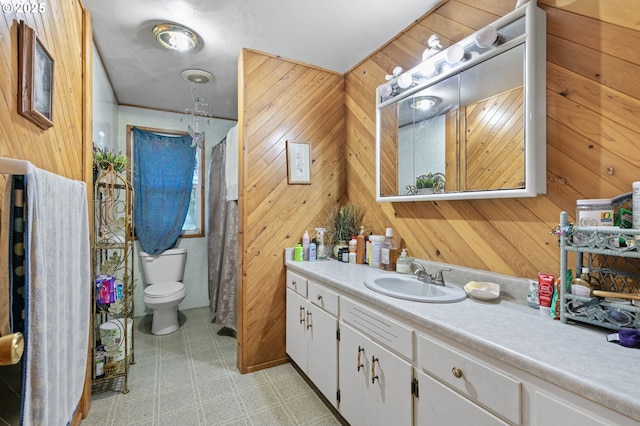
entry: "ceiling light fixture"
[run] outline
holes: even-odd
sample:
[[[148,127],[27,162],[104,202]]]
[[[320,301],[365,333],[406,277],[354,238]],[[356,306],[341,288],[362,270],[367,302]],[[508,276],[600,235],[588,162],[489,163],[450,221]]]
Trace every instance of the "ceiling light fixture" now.
[[[186,69],[181,72],[182,78],[193,83],[203,84],[211,82],[214,78],[213,74],[207,71],[199,69]]]
[[[192,30],[182,25],[171,23],[162,23],[153,27],[153,34],[159,44],[163,47],[170,50],[175,50],[181,52],[186,52],[194,50],[200,42],[200,37]]]
[[[441,102],[441,98],[434,96],[420,96],[415,98],[414,98],[410,105],[411,108],[416,109],[423,111],[427,111],[434,107]]]

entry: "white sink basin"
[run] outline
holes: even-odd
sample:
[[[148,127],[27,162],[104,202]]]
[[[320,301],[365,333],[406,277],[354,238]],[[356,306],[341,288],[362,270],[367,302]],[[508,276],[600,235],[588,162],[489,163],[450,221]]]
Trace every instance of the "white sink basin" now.
[[[370,279],[366,279],[364,283],[367,288],[382,294],[393,297],[412,301],[432,303],[449,303],[461,301],[466,298],[466,293],[463,288],[450,285],[440,286],[419,281],[415,276],[404,276],[382,275]]]

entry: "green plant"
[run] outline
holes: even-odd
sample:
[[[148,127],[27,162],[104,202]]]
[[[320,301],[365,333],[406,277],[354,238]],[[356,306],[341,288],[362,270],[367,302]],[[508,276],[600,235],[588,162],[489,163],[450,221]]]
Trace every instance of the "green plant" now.
[[[416,189],[421,189],[432,188],[444,185],[444,176],[440,173],[429,173],[426,175],[421,175],[416,178]]]
[[[107,147],[101,148],[93,144],[93,170],[95,174],[101,170],[107,170],[113,165],[113,170],[119,173],[123,172],[129,164],[129,160],[126,155],[125,155],[120,152],[116,153]]]
[[[353,236],[358,235],[360,228],[363,224],[364,210],[347,202],[345,205],[333,207],[328,214],[327,223],[328,236],[329,244],[333,244],[338,241],[347,241]]]

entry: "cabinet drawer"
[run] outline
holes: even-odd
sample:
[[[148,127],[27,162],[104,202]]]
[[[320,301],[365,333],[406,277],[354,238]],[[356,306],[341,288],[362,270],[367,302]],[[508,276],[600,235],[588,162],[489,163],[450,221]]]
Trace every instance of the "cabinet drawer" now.
[[[300,275],[296,273],[291,271],[287,271],[286,276],[286,281],[287,287],[293,290],[302,296],[306,298],[307,296],[307,282],[306,278],[305,278]]]
[[[309,280],[308,285],[308,300],[312,303],[318,306],[334,316],[338,317],[338,294],[331,291]]]
[[[343,297],[339,299],[341,316],[342,320],[352,325],[359,331],[375,340],[408,359],[413,359],[413,330],[410,328],[398,322]]]
[[[473,401],[479,403],[515,424],[521,424],[521,383],[514,379],[492,368],[479,360],[461,354],[457,349],[443,344],[427,336],[419,335],[417,339],[417,347],[418,368],[441,381]]]

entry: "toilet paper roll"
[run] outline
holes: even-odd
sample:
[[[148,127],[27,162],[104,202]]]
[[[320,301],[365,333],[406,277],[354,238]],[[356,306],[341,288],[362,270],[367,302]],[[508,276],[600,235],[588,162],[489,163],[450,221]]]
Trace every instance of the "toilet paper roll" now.
[[[640,182],[634,182],[632,188],[632,199],[633,221],[633,229],[640,229]]]

